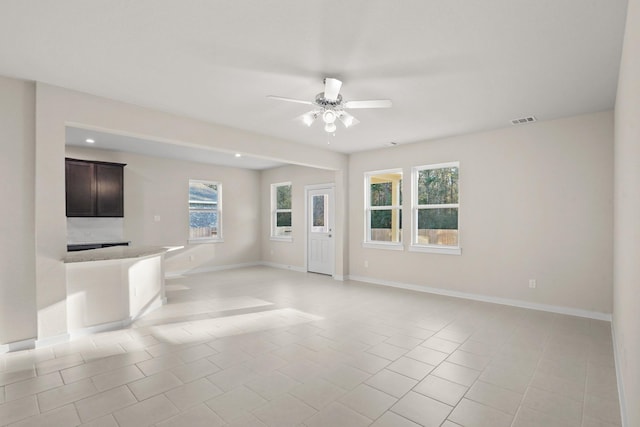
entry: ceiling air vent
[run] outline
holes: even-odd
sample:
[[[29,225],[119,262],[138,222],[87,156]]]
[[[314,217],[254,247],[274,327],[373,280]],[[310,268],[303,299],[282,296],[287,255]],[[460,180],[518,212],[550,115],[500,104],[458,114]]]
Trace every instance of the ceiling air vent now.
[[[536,121],[536,120],[535,116],[529,116],[527,117],[526,117],[514,119],[511,120],[511,124],[513,125],[517,125],[531,123]]]

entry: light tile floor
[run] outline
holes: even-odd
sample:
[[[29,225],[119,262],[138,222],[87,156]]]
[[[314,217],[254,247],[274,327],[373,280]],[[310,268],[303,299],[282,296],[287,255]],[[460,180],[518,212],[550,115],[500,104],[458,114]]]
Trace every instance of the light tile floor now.
[[[324,276],[257,267],[166,280],[169,304],[141,319],[130,329],[97,334],[53,347],[0,355],[0,426],[202,426],[361,426],[392,427],[415,426],[608,427],[621,425],[609,323],[599,321],[350,282],[338,282]]]

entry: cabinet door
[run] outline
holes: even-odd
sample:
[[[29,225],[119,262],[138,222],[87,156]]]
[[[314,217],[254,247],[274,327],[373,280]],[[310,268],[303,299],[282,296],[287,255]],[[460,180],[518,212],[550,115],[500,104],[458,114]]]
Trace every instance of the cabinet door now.
[[[95,216],[95,179],[94,164],[85,162],[69,160],[65,161],[66,175],[66,217],[88,217]]]
[[[123,166],[95,163],[96,173],[96,205],[97,209],[96,216],[103,217],[124,217],[123,204]]]

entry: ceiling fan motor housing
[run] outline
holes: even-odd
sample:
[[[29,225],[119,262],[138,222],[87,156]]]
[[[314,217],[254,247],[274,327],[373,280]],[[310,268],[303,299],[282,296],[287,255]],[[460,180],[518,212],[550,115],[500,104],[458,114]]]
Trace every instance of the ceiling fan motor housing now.
[[[337,107],[341,106],[342,100],[342,96],[339,94],[335,100],[331,100],[327,99],[324,97],[324,93],[320,93],[316,95],[315,99],[315,103],[319,106],[320,106],[324,108],[330,108],[334,109]]]

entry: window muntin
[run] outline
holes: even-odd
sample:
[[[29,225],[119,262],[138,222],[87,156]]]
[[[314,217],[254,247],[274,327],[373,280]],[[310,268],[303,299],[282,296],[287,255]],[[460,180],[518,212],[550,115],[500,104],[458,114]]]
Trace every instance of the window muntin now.
[[[271,237],[278,239],[291,239],[292,227],[292,186],[290,182],[285,183],[271,184],[271,204],[272,208],[271,223]]]
[[[459,248],[459,229],[458,222],[459,200],[459,162],[448,163],[417,167],[413,169],[413,221],[414,227],[412,241],[412,245],[417,247],[454,248]]]
[[[216,182],[197,180],[189,180],[189,241],[195,241],[222,240],[221,217],[221,198],[222,190],[220,182]]]
[[[365,243],[374,243],[400,245],[402,241],[402,169],[388,170],[365,173]]]

